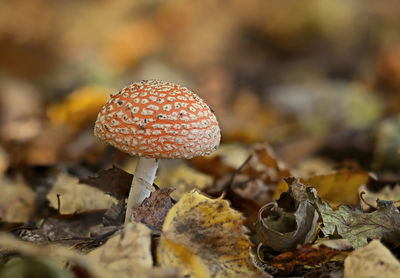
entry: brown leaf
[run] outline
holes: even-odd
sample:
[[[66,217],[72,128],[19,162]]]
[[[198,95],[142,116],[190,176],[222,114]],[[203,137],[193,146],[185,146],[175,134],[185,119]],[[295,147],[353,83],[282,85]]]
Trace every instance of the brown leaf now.
[[[217,179],[228,173],[232,173],[236,170],[233,167],[225,164],[222,156],[215,156],[211,158],[201,157],[197,157],[190,160],[190,163],[198,170],[202,172],[212,176]]]
[[[125,199],[121,199],[117,204],[113,204],[104,214],[103,219],[103,225],[106,226],[112,226],[116,225],[116,226],[124,224],[126,206],[125,201]]]
[[[287,181],[290,187],[288,194],[292,204],[296,211],[287,211],[285,208],[279,207],[277,202],[268,203],[261,208],[258,215],[258,220],[255,225],[257,232],[253,239],[257,244],[261,243],[266,246],[268,246],[277,251],[284,251],[292,249],[299,245],[306,244],[315,234],[318,228],[317,226],[318,214],[310,202],[305,199],[305,189],[307,188],[296,179],[292,178],[288,178]],[[281,203],[286,203],[289,201],[285,200],[286,201]]]
[[[328,247],[324,245],[321,245],[317,247],[313,247],[312,245],[304,245],[299,249],[282,253],[277,256],[275,256],[271,262],[268,262],[268,264],[274,267],[285,270],[292,271],[296,265],[308,266],[311,267],[324,263],[328,262],[335,256],[344,251],[342,251]]]
[[[131,183],[134,175],[128,173],[121,169],[117,167],[113,166],[113,168],[105,170],[102,170],[98,172],[97,176],[85,178],[80,178],[78,183],[89,185],[100,189],[119,199],[126,198],[129,194]]]
[[[169,195],[175,190],[172,188],[163,188],[152,192],[150,196],[144,200],[142,204],[138,207],[133,210],[132,220],[143,223],[153,230],[161,231],[165,219],[168,212],[173,205],[173,201]]]

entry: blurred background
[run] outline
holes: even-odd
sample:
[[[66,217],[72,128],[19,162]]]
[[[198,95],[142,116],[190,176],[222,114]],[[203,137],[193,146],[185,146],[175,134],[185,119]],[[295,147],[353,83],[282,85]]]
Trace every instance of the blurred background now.
[[[122,165],[131,172],[127,156],[99,143],[91,133],[98,111],[112,93],[135,81],[154,78],[176,82],[193,90],[214,108],[222,129],[222,152],[232,156],[232,167],[238,167],[246,157],[246,149],[256,143],[269,143],[277,156],[297,173],[304,176],[328,172],[341,167],[360,168],[396,179],[399,166],[400,120],[400,3],[394,0],[382,1],[309,0],[299,1],[258,0],[204,1],[118,0],[75,0],[65,1],[43,0],[0,1],[0,175],[14,175],[22,171],[25,177],[29,177],[30,169],[37,171],[52,166],[65,167],[77,176],[83,176],[115,164]]]

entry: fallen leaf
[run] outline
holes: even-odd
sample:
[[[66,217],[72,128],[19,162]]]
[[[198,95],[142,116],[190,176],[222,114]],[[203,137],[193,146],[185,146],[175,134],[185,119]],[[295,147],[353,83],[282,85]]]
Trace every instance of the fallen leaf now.
[[[153,262],[150,248],[151,244],[150,230],[144,225],[140,223],[129,223],[122,231],[116,234],[108,240],[105,244],[89,253],[86,257],[90,259],[94,264],[100,267],[110,274],[113,277],[129,278],[132,277],[147,277],[147,273],[152,269]]]
[[[172,192],[171,197],[177,200],[184,194],[189,191],[193,189],[197,189],[202,190],[211,185],[214,179],[209,175],[203,173],[191,167],[187,166],[185,162],[182,162],[177,165],[172,165],[175,167],[169,167],[165,164],[164,168],[159,170],[158,176],[155,182],[163,187],[172,187],[176,190]]]
[[[42,131],[44,126],[43,121],[43,96],[33,84],[22,79],[1,78],[0,91],[0,116],[1,120],[0,125],[0,132],[2,140],[13,142],[26,142],[39,135]]]
[[[252,239],[257,245],[261,243],[277,251],[284,251],[296,248],[299,245],[305,244],[316,234],[317,227],[318,214],[310,202],[306,198],[306,187],[296,179],[292,178],[285,179],[289,184],[289,192],[281,195],[286,196],[275,202],[269,203],[265,205],[260,209],[257,222],[255,224],[255,228],[257,232]]]
[[[118,226],[123,224],[125,219],[126,203],[125,199],[121,199],[117,204],[114,204],[104,213],[103,218],[103,225],[106,226]]]
[[[0,222],[18,223],[27,222],[35,210],[36,196],[35,192],[29,187],[19,178],[15,181],[7,179],[1,178],[0,181],[1,194],[0,195]]]
[[[374,192],[370,190],[364,185],[360,186],[359,190],[358,190],[360,195],[363,191],[364,192],[366,193],[362,195],[362,198],[370,205],[367,205],[364,201],[360,200],[361,209],[362,207],[363,211],[367,211],[371,209],[371,207],[376,208],[376,199],[392,201],[400,200],[400,185],[396,184],[394,187],[388,186],[383,187],[379,192]]]
[[[354,205],[358,204],[358,187],[367,183],[369,176],[367,172],[345,170],[341,170],[332,174],[315,176],[308,179],[301,179],[301,183],[314,187],[318,192],[320,198],[334,204],[346,203],[347,204]],[[287,191],[287,185],[285,182],[281,182],[277,187],[274,197],[277,199],[281,193]]]
[[[344,251],[353,249],[353,248],[350,242],[346,239],[331,239],[323,238],[319,240],[312,246],[317,247],[323,245],[328,247],[332,249]]]
[[[59,217],[47,218],[44,222],[40,230],[42,231],[48,240],[68,245],[72,245],[77,243],[81,241],[81,238],[89,237],[90,228],[100,224],[101,224],[103,212],[90,212],[92,213],[77,214]]]
[[[7,254],[17,254],[22,256],[25,258],[29,258],[35,260],[39,259],[39,263],[52,264],[51,269],[66,274],[62,271],[65,267],[67,261],[69,265],[68,270],[76,270],[85,273],[86,277],[107,278],[111,278],[112,276],[105,273],[97,267],[86,257],[68,248],[58,245],[50,244],[52,245],[37,245],[32,243],[19,240],[8,234],[4,233],[0,233],[0,254],[7,256]],[[33,275],[31,267],[28,274]],[[74,277],[70,271],[71,276],[66,277]],[[40,274],[38,277],[42,277]]]
[[[315,247],[311,245],[305,245],[298,249],[292,251],[288,251],[280,254],[274,257],[272,261],[268,261],[267,264],[274,267],[290,271],[293,271],[294,267],[298,265],[309,267],[313,267],[330,261],[334,257],[342,252],[342,251],[330,248],[324,245],[319,246]]]
[[[0,145],[0,178],[2,177],[9,166],[10,162],[10,158],[6,150]]]
[[[359,171],[341,170],[337,172],[329,175],[314,176],[309,179],[302,181],[303,183],[311,186],[317,189],[319,197],[329,202],[337,204],[342,203],[353,205],[357,205],[359,201],[358,196],[358,190],[359,186],[367,183],[369,176],[367,172]]]
[[[350,278],[356,277],[359,278],[382,277],[391,278],[395,278],[400,277],[400,263],[382,243],[378,240],[372,240],[367,246],[354,250],[345,260],[344,276]]]
[[[166,215],[173,205],[173,201],[169,195],[175,190],[171,188],[161,188],[151,193],[151,195],[145,199],[139,207],[133,209],[132,219],[137,222],[141,222],[151,229],[160,232],[162,228]]]
[[[73,214],[79,212],[106,209],[110,208],[116,201],[115,199],[96,188],[86,185],[77,183],[79,179],[64,173],[60,173],[52,189],[46,196],[50,203],[51,207],[58,209],[58,205],[60,204],[59,211],[60,214]],[[59,195],[59,199],[60,203],[58,203],[57,195]]]
[[[222,156],[212,156],[211,158],[201,157],[197,157],[190,160],[190,163],[199,171],[212,176],[216,179],[220,178],[224,175],[228,173],[233,173],[235,170],[235,168],[229,165],[226,165]]]
[[[49,127],[42,129],[39,135],[32,139],[23,149],[23,155],[22,162],[34,166],[38,165],[45,166],[50,166],[59,163],[63,154],[65,147],[71,139],[72,139],[73,135],[72,131],[64,126],[49,126]]]
[[[62,268],[49,257],[45,258],[41,257],[33,258],[35,257],[25,257],[21,258],[17,257],[16,258],[12,258],[8,261],[2,266],[1,275],[2,278],[25,277],[31,276],[32,277],[60,278],[74,278],[73,274],[65,269]]]
[[[108,88],[94,87],[81,87],[68,94],[67,98],[60,103],[52,104],[47,109],[47,114],[53,124],[61,125],[65,124],[75,129],[79,130],[94,122],[101,108],[108,99],[110,91]]]
[[[133,177],[133,175],[128,173],[121,169],[114,166],[110,169],[104,170],[99,171],[96,176],[92,177],[84,178],[79,178],[79,183],[89,185],[102,190],[107,193],[108,193],[116,198],[120,199],[124,199],[128,197]]]
[[[310,199],[316,207],[321,217],[323,225],[321,229],[325,236],[333,236],[338,235],[349,240],[354,248],[356,248],[367,245],[369,239],[380,239],[385,234],[389,239],[391,233],[399,233],[400,221],[400,211],[395,207],[393,202],[387,201],[378,201],[377,210],[371,213],[364,213],[359,210],[353,209],[349,206],[345,205],[340,205],[336,211],[332,210],[328,203],[324,203],[314,195],[310,194]]]
[[[174,205],[168,213],[164,223],[163,230],[157,252],[157,257],[159,262],[162,267],[178,267],[183,270],[183,274],[189,277],[242,277],[258,273],[258,269],[254,266],[249,251],[251,244],[245,233],[245,229],[243,225],[243,218],[241,214],[231,209],[227,201],[220,199],[211,199],[195,191],[192,191],[182,196],[180,200]]]
[[[333,172],[336,166],[334,162],[323,157],[312,157],[312,156],[298,162],[294,170],[296,174],[297,175],[305,179],[311,178],[312,176],[319,175],[327,175]]]

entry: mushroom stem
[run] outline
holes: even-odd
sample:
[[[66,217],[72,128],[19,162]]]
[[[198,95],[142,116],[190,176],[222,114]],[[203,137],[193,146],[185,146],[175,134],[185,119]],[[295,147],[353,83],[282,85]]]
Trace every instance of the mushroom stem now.
[[[125,219],[125,224],[131,222],[132,210],[136,207],[140,206],[144,199],[148,197],[154,188],[153,187],[153,183],[158,165],[158,159],[154,158],[150,158],[140,157],[138,161],[137,165],[132,182],[129,195],[128,200]]]

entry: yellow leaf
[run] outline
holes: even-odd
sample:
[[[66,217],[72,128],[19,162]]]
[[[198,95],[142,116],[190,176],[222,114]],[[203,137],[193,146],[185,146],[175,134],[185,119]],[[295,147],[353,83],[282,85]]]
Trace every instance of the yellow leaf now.
[[[47,109],[47,114],[53,124],[62,125],[60,124],[65,124],[75,129],[81,129],[94,122],[102,106],[105,104],[109,97],[110,91],[108,88],[92,87],[82,87],[69,94],[63,102],[50,105]]]
[[[240,213],[230,208],[227,200],[217,199],[211,199],[195,191],[191,191],[182,196],[178,203],[173,206],[166,217],[163,228],[163,232],[157,252],[159,262],[162,267],[178,267],[182,269],[183,273],[189,277],[243,277],[258,273],[258,269],[253,264],[249,249],[251,244],[245,233],[245,229],[243,225],[243,218]]]
[[[342,170],[335,173],[328,175],[314,176],[309,179],[302,180],[303,183],[314,187],[318,190],[318,194],[322,199],[334,204],[344,203],[345,204],[355,205],[359,203],[358,190],[359,186],[363,185],[368,181],[369,177],[367,172],[358,171]]]
[[[307,179],[301,179],[301,182],[306,185],[316,188],[321,199],[328,201],[332,205],[341,203],[355,205],[359,203],[358,190],[359,187],[367,182],[369,177],[368,173],[360,171],[341,170],[332,174],[322,175],[317,175]],[[281,193],[287,191],[288,187],[285,181],[281,181],[278,185],[274,195],[274,199],[278,199]]]
[[[188,166],[184,163],[180,163],[175,167],[165,167],[160,169],[158,176],[156,180],[156,184],[158,184],[162,187],[172,187],[176,189],[172,192],[171,197],[177,200],[185,193],[191,190],[196,188],[201,190],[212,184],[213,178],[210,176],[194,169]]]

